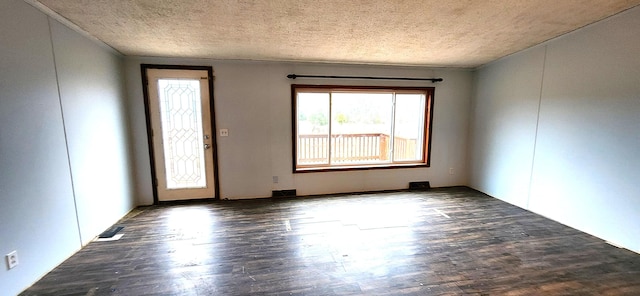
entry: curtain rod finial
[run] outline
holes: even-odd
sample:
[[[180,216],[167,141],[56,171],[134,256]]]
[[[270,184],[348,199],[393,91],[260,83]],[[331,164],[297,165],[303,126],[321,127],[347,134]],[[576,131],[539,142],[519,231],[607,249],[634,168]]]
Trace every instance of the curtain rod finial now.
[[[296,79],[297,77],[297,75],[295,74],[291,74],[287,75],[287,78],[292,79]]]

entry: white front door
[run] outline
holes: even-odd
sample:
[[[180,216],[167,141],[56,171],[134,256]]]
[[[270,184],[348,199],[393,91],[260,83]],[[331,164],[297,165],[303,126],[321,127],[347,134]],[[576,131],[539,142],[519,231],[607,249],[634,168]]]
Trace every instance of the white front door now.
[[[148,85],[149,109],[156,179],[158,201],[210,198],[215,198],[215,188],[213,148],[212,132],[209,83],[208,70],[146,69]]]

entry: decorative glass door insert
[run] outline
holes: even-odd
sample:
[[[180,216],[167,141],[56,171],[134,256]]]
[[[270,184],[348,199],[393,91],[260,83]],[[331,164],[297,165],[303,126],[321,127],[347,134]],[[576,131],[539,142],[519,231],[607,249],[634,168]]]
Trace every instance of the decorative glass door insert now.
[[[204,149],[202,149],[203,137],[199,80],[158,79],[158,88],[164,151],[164,162],[166,175],[167,189],[198,188],[206,187],[204,155]]]

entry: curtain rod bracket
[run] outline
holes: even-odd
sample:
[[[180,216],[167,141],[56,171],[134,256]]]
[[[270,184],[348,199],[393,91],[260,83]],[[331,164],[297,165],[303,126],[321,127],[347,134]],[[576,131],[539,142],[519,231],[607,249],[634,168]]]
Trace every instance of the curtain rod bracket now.
[[[309,75],[287,74],[287,78],[291,79],[302,78],[311,78],[334,79],[356,79],[379,80],[398,80],[421,81],[430,81],[433,83],[438,82],[442,82],[444,78],[423,78],[401,77],[377,77],[355,76],[342,76],[320,75]]]

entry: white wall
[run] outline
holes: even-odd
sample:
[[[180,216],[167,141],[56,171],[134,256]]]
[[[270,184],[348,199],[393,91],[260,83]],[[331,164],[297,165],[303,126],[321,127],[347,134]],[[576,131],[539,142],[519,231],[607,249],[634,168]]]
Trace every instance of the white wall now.
[[[149,204],[153,202],[140,70],[140,64],[209,65],[215,70],[214,97],[216,111],[217,127],[229,129],[230,137],[218,138],[218,149],[221,198],[235,199],[269,197],[272,190],[297,189],[298,195],[303,195],[407,188],[410,181],[430,180],[433,186],[467,185],[467,147],[469,102],[471,95],[471,71],[459,70],[319,64],[252,62],[129,57],[126,62],[127,84],[129,91],[131,119],[135,142],[137,192],[140,204]],[[292,174],[291,119],[291,83],[307,84],[395,85],[414,86],[436,86],[435,94],[431,168],[423,168]],[[299,74],[422,77],[444,77],[444,83],[419,82],[334,80],[287,79],[286,75],[291,73]],[[272,184],[272,176],[279,176],[279,183]],[[455,175],[449,175],[449,168],[454,168]]]
[[[99,47],[95,43],[57,22],[51,21],[60,95],[64,117],[75,196],[82,241],[87,243],[115,222],[135,206],[133,195],[129,154],[128,121],[126,108],[123,66],[123,58]]]
[[[635,183],[640,177],[640,158],[636,155],[640,150],[640,45],[640,7],[638,7],[528,50],[500,60],[480,69],[476,78],[476,89],[472,113],[471,186],[489,194],[546,216],[573,227],[636,251],[640,251],[640,190]]]
[[[0,1],[0,136],[0,254],[2,258],[0,269],[0,285],[3,295],[16,295],[75,252],[88,240],[133,208],[126,126],[121,122],[125,118],[123,86],[120,76],[121,58],[71,32],[36,9],[19,0]],[[20,265],[8,271],[4,263],[4,255],[14,250],[18,250]]]
[[[527,209],[529,186],[533,159],[545,48],[537,47],[499,61],[481,69],[474,78],[475,88],[475,99],[472,103],[472,124],[470,141],[473,145],[469,152],[471,156],[470,184],[488,194]]]

